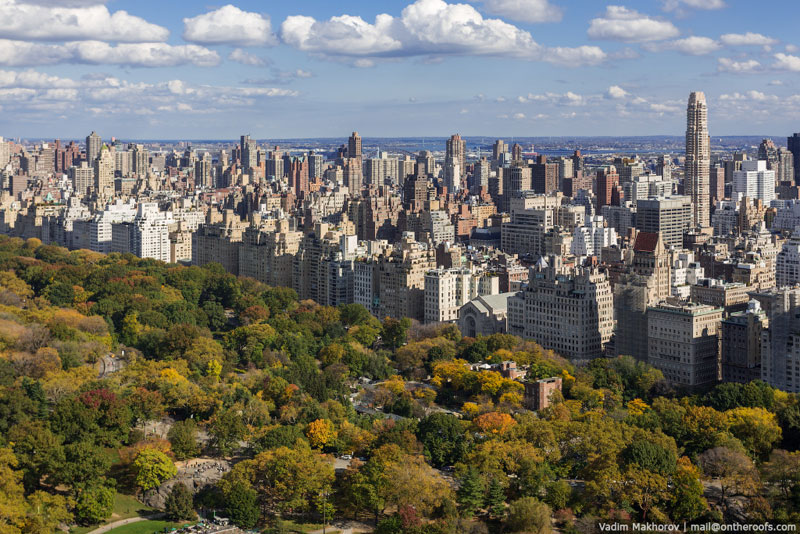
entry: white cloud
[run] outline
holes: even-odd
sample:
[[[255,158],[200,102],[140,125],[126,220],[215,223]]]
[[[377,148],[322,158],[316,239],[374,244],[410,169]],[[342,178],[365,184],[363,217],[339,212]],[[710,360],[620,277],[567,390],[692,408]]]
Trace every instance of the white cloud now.
[[[783,86],[784,84],[784,82],[780,80],[771,80],[768,85],[773,86]]]
[[[575,106],[580,106],[586,104],[587,98],[582,95],[569,91],[563,93],[559,93],[549,92],[541,94],[535,94],[531,93],[524,97],[519,97],[517,101],[524,102],[530,101],[537,102],[542,102],[560,105]]]
[[[679,30],[669,21],[655,19],[623,6],[608,5],[604,16],[592,19],[587,34],[592,39],[613,40],[627,42],[644,42],[668,39],[679,35]]]
[[[243,46],[271,46],[277,44],[277,38],[272,32],[270,19],[258,13],[244,11],[232,5],[228,4],[216,10],[190,18],[183,18],[184,26],[183,38],[187,41],[203,44],[227,44]]]
[[[33,70],[19,71],[8,71],[0,70],[0,87],[46,88],[69,88],[76,87],[77,83],[73,80],[50,75]]]
[[[563,10],[559,7],[550,3],[548,0],[483,0],[484,9],[488,13],[506,18],[512,20],[531,23],[558,22],[563,18]]]
[[[741,34],[730,33],[721,35],[719,40],[724,44],[730,46],[743,46],[747,45],[758,46],[767,46],[777,44],[777,40],[773,38],[756,33],[748,32],[747,33]]]
[[[0,65],[11,66],[26,66],[65,63],[112,64],[142,67],[163,67],[190,64],[204,67],[217,65],[220,61],[219,55],[214,51],[195,45],[179,45],[175,46],[164,43],[124,43],[113,45],[100,41],[80,41],[57,44],[33,43],[24,41],[0,40]]]
[[[98,41],[82,41],[84,42],[67,43],[67,48],[73,52],[75,61],[80,62],[99,64],[115,64],[148,67],[163,67],[190,64],[203,67],[214,66],[221,62],[217,52],[195,45],[182,45],[174,46],[163,43],[141,43],[121,44],[114,46]]]
[[[718,71],[722,72],[743,73],[752,73],[761,70],[761,65],[758,60],[753,59],[741,61],[737,61],[732,58],[718,58]]]
[[[793,53],[800,51],[800,47],[797,46],[792,44],[786,44],[785,47],[786,52]]]
[[[24,40],[56,41],[63,40],[105,40],[119,42],[157,42],[164,41],[170,36],[167,29],[121,10],[111,13],[105,5],[81,5],[85,7],[53,7],[37,4],[21,3],[16,0],[0,0],[0,38]]]
[[[691,36],[685,38],[676,40],[656,43],[649,43],[643,46],[648,50],[653,51],[674,50],[686,55],[705,55],[721,49],[721,45],[716,41],[710,38],[701,36]]]
[[[518,112],[513,115],[513,119],[518,120],[522,120],[526,118],[526,116],[524,113]]]
[[[800,72],[800,57],[792,55],[780,53],[776,53],[774,57],[777,61],[772,65],[774,69],[785,70],[796,72]]]
[[[501,20],[484,18],[473,6],[465,4],[448,4],[442,0],[418,0],[403,9],[400,18],[383,13],[377,16],[374,23],[370,23],[357,16],[343,15],[321,21],[305,16],[290,16],[281,25],[281,35],[284,42],[300,50],[331,58],[354,58],[355,66],[371,66],[376,58],[419,56],[465,55],[504,56],[571,65],[597,64],[607,57],[599,47],[587,46],[572,48],[558,47],[550,48],[539,45],[528,32]]]
[[[615,99],[621,99],[626,97],[629,93],[619,86],[615,85],[609,87],[607,93],[610,98]]]
[[[711,10],[720,9],[726,7],[724,0],[662,0],[664,9],[667,11],[679,10],[685,7],[704,10]]]
[[[265,59],[254,54],[249,53],[239,48],[235,48],[227,58],[231,60],[245,65],[256,66],[264,66],[268,63]]]

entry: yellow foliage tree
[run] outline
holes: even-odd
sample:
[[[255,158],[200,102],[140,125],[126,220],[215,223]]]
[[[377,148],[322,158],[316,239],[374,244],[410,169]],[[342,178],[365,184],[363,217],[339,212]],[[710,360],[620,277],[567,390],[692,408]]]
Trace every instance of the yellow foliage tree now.
[[[309,423],[306,434],[312,447],[315,448],[320,449],[331,442],[336,439],[336,432],[334,424],[330,420],[324,419],[318,419]]]

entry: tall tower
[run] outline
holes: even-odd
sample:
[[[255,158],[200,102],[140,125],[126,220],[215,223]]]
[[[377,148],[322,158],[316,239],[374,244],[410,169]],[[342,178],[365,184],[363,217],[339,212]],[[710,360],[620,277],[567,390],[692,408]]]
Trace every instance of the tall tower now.
[[[353,132],[348,141],[348,145],[347,156],[350,158],[355,158],[362,159],[362,141],[361,137],[357,132]]]
[[[800,133],[794,133],[793,135],[787,138],[787,144],[788,150],[792,153],[793,157],[794,175],[795,183],[800,179]]]
[[[708,131],[707,110],[706,98],[703,92],[692,92],[689,97],[687,111],[686,149],[685,168],[685,187],[686,193],[691,199],[693,206],[692,222],[694,226],[708,227],[710,223],[710,199],[709,195],[710,179],[710,140]]]
[[[460,185],[462,176],[465,174],[466,141],[462,139],[459,134],[455,134],[448,139],[446,143],[445,164],[445,185],[452,194]]]
[[[88,163],[91,165],[98,156],[102,145],[102,139],[97,133],[93,131],[90,135],[86,137],[86,154]]]
[[[249,135],[242,135],[240,138],[241,162],[242,166],[246,171],[257,167],[257,144],[255,140],[251,139]]]

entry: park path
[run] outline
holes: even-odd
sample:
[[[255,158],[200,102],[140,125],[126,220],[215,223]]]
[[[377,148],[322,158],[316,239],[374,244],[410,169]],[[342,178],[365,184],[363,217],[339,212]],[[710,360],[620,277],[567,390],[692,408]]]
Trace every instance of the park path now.
[[[134,517],[132,518],[123,519],[104,525],[87,533],[88,534],[102,534],[114,529],[115,528],[132,523],[148,520],[159,519],[166,515],[163,513],[150,514],[152,515]]]

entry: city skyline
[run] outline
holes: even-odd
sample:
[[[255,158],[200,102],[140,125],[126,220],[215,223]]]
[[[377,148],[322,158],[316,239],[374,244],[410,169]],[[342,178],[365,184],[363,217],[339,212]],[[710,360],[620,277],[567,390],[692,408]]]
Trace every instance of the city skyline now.
[[[0,136],[80,138],[81,132],[95,130],[105,137],[122,134],[134,139],[236,138],[244,130],[256,138],[338,137],[357,128],[365,138],[419,135],[445,138],[455,131],[467,136],[665,135],[682,135],[686,93],[703,90],[708,98],[710,135],[787,134],[796,130],[798,93],[794,95],[800,57],[790,23],[800,8],[788,0],[771,6],[783,16],[758,16],[730,2],[683,0],[602,3],[537,0],[487,0],[464,3],[424,0],[380,3],[350,2],[341,7],[306,1],[298,5],[241,1],[223,5],[87,0],[72,0],[59,5],[39,0],[2,0],[0,15],[15,22],[0,29]]]

